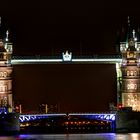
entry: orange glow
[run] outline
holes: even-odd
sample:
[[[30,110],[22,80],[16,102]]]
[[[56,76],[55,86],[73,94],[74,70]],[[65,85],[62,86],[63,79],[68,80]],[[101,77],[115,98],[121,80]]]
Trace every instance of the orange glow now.
[[[122,109],[122,104],[118,104],[118,109]]]
[[[67,125],[70,123],[66,122],[64,123]]]

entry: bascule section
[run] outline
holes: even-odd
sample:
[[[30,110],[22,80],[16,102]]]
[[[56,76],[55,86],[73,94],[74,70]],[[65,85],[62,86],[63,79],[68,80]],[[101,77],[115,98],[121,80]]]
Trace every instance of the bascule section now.
[[[122,107],[125,107],[132,108],[133,111],[140,111],[140,42],[138,42],[136,36],[135,37],[135,32],[133,29],[132,36],[133,37],[127,38],[129,39],[125,42],[121,42],[120,47],[120,48],[122,55],[121,71],[122,73],[121,82],[120,80],[121,86],[120,99],[119,101],[121,105],[122,103]]]

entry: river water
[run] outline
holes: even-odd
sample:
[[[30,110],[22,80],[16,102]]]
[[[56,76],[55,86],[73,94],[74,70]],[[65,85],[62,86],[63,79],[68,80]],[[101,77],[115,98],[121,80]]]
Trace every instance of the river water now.
[[[24,134],[17,136],[2,136],[1,135],[0,140],[140,140],[140,133],[128,133],[124,134],[108,133],[98,133],[96,134],[48,134],[32,135]]]

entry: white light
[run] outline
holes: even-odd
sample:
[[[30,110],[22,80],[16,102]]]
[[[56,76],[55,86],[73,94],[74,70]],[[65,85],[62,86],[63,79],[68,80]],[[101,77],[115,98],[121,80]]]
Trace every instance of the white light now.
[[[116,63],[116,69],[120,69],[120,64],[118,63]]]
[[[11,63],[14,64],[25,64],[28,63],[26,64],[31,63],[38,63],[51,62],[62,62],[62,59],[17,59],[15,60],[11,60]]]
[[[112,59],[108,58],[110,59],[72,59],[73,62],[121,62],[122,59],[118,59],[114,58],[116,59],[110,58]]]
[[[137,41],[137,38],[134,38],[134,41]]]
[[[10,61],[12,62],[10,63],[15,64],[28,64],[37,63],[35,64],[40,63],[57,63],[65,61],[62,59],[14,59]],[[99,63],[97,62],[106,63],[118,63],[119,61],[119,63],[123,60],[119,58],[117,59],[118,58],[103,59],[96,59],[92,58],[94,59],[72,59],[71,62],[82,62],[83,63],[88,62],[86,63],[90,62],[93,63],[91,62],[96,63],[96,62]]]
[[[40,116],[65,116],[67,114],[26,114],[24,115],[20,115],[20,117],[23,117],[28,116],[29,118],[29,116],[33,117]]]
[[[27,114],[28,115],[24,114],[26,115],[20,115],[19,120],[21,121],[19,122],[30,121],[31,119],[35,119],[39,117],[48,117],[51,116],[49,117],[54,116],[68,116],[66,115],[68,114],[29,114],[31,115]],[[94,116],[97,117],[98,115],[98,119],[103,119],[108,120],[107,117],[108,115],[109,117],[109,119],[113,121],[114,119],[115,121],[115,114],[100,114],[96,113],[98,114],[94,113],[87,113],[89,114],[85,113],[73,113],[69,114],[68,115],[83,115],[88,116],[86,115],[90,116]]]
[[[72,53],[70,52],[69,54],[68,52],[67,50],[65,54],[64,52],[62,53],[63,61],[71,61],[72,59]]]
[[[71,113],[68,115],[112,115],[110,116],[114,115],[116,114],[110,114],[106,113],[102,114],[98,113]]]
[[[130,138],[131,136],[132,140],[139,140],[139,134],[135,133],[130,133]]]

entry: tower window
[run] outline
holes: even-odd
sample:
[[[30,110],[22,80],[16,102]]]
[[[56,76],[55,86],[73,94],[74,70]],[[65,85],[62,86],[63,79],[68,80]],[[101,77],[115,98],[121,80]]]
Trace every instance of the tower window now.
[[[128,71],[126,72],[127,76],[137,76],[137,71],[130,70],[132,71]]]
[[[129,76],[129,71],[127,71],[127,76]]]
[[[7,72],[0,72],[0,77],[7,77]]]
[[[7,92],[7,86],[5,85],[0,85],[0,92]]]
[[[137,71],[134,71],[134,76],[137,76]]]
[[[131,83],[127,85],[127,89],[130,90],[136,90],[137,88],[137,84],[136,84]]]
[[[130,71],[130,76],[133,76],[134,75],[133,71]]]

